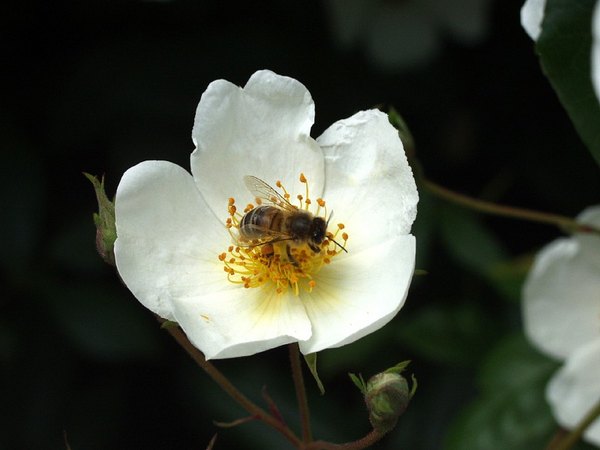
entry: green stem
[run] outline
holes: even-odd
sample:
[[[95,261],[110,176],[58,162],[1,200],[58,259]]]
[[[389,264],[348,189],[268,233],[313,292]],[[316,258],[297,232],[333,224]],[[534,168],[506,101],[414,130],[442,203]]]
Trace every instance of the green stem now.
[[[178,343],[207,374],[235,401],[244,409],[257,419],[262,421],[278,431],[290,442],[298,449],[302,444],[299,438],[282,422],[277,419],[255,404],[243,394],[212,364],[206,360],[203,354],[195,347],[191,343],[183,331],[177,326],[164,327]],[[162,322],[164,320],[158,319]]]
[[[472,198],[462,194],[455,192],[437,184],[425,178],[421,178],[421,184],[434,195],[471,209],[486,213],[552,225],[556,226],[568,232],[593,232],[600,233],[600,230],[590,226],[578,223],[570,217],[554,214],[540,212],[527,209],[501,205],[486,201]]]
[[[304,443],[308,443],[312,441],[312,436],[310,422],[310,415],[303,377],[299,347],[297,343],[293,343],[288,346],[289,350],[292,374],[301,418],[302,434],[302,439]]]
[[[578,442],[585,431],[594,421],[600,417],[600,400],[583,419],[577,426],[577,427],[556,442],[554,439],[548,447],[549,450],[569,450]]]

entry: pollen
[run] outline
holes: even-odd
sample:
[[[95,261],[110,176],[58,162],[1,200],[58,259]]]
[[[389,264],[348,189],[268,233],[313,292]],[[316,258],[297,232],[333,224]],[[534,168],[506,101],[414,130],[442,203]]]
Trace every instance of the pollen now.
[[[255,288],[270,285],[280,296],[289,292],[297,296],[302,292],[311,292],[315,289],[319,289],[318,274],[322,268],[335,262],[336,257],[347,250],[348,235],[343,224],[339,224],[328,229],[322,242],[311,241],[309,235],[300,238],[290,235],[285,220],[279,220],[276,229],[266,228],[260,232],[253,231],[258,237],[251,239],[243,238],[239,231],[244,217],[252,212],[256,207],[248,203],[240,214],[234,198],[229,198],[227,206],[228,216],[225,221],[225,228],[230,235],[233,244],[228,247],[226,251],[216,255],[222,264],[228,281],[246,289]],[[281,181],[276,180],[275,187],[253,199],[255,205],[270,205],[280,210],[281,217],[289,218],[290,214],[309,214],[313,219],[319,217],[328,222],[326,203],[322,198],[314,199],[315,210],[310,197],[309,183],[303,172],[299,177],[299,181],[304,184],[304,193],[295,196],[298,202],[294,205],[288,204],[291,196]],[[244,221],[244,228],[249,223],[255,225],[251,218]]]

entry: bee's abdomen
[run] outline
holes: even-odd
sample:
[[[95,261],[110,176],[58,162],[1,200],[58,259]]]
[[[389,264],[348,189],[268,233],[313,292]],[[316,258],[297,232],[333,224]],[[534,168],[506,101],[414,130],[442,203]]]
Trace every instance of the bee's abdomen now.
[[[257,239],[263,237],[271,230],[280,232],[283,225],[284,214],[277,208],[272,206],[263,205],[253,209],[244,215],[241,220],[239,230],[241,237],[248,239]]]

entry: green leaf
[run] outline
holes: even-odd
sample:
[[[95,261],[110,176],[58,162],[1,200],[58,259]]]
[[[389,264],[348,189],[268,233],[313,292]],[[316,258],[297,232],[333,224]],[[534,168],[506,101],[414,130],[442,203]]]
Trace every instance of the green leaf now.
[[[437,305],[425,306],[410,316],[404,315],[402,326],[395,331],[398,341],[412,353],[435,362],[457,366],[469,366],[481,357],[494,337],[496,330],[495,324],[478,302],[473,301],[455,305],[441,306]]]
[[[547,380],[557,368],[557,364],[533,350],[522,335],[518,334],[504,339],[491,352],[481,367],[479,378],[481,392],[477,399],[461,415],[449,432],[446,448],[450,450],[468,449],[473,450],[489,450],[503,448],[514,450],[522,450],[545,447],[556,427],[544,396]]]
[[[543,71],[550,81],[560,100],[567,111],[577,131],[599,165],[600,163],[600,105],[592,87],[591,78],[591,17],[596,0],[547,0],[542,31],[536,45]]]
[[[114,203],[110,201],[106,195],[104,185],[104,179],[99,181],[97,177],[84,172],[84,176],[93,184],[98,204],[99,212],[94,214],[93,216],[97,231],[96,242],[98,252],[108,264],[115,265],[114,252],[114,243],[117,237],[116,231]]]
[[[317,370],[317,353],[312,353],[303,356],[309,369],[315,380],[320,391],[322,396],[325,392],[324,386],[319,377]]]
[[[507,259],[507,254],[499,240],[484,226],[477,215],[459,208],[451,206],[445,206],[439,219],[443,241],[449,252],[454,258],[466,268],[487,278],[496,265]]]

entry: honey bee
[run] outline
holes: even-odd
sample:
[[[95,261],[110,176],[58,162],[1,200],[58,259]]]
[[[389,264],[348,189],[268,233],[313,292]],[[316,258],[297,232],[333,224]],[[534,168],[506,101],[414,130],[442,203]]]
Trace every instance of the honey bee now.
[[[282,241],[292,241],[297,244],[306,243],[311,250],[316,253],[320,253],[320,246],[326,238],[329,220],[314,215],[293,205],[273,188],[261,179],[253,176],[244,176],[244,182],[249,191],[258,199],[265,203],[260,205],[245,213],[240,222],[239,231],[241,240],[254,243],[250,245],[262,245]],[[329,237],[329,239],[345,251],[346,249]],[[287,250],[288,256],[293,261],[288,244]]]

